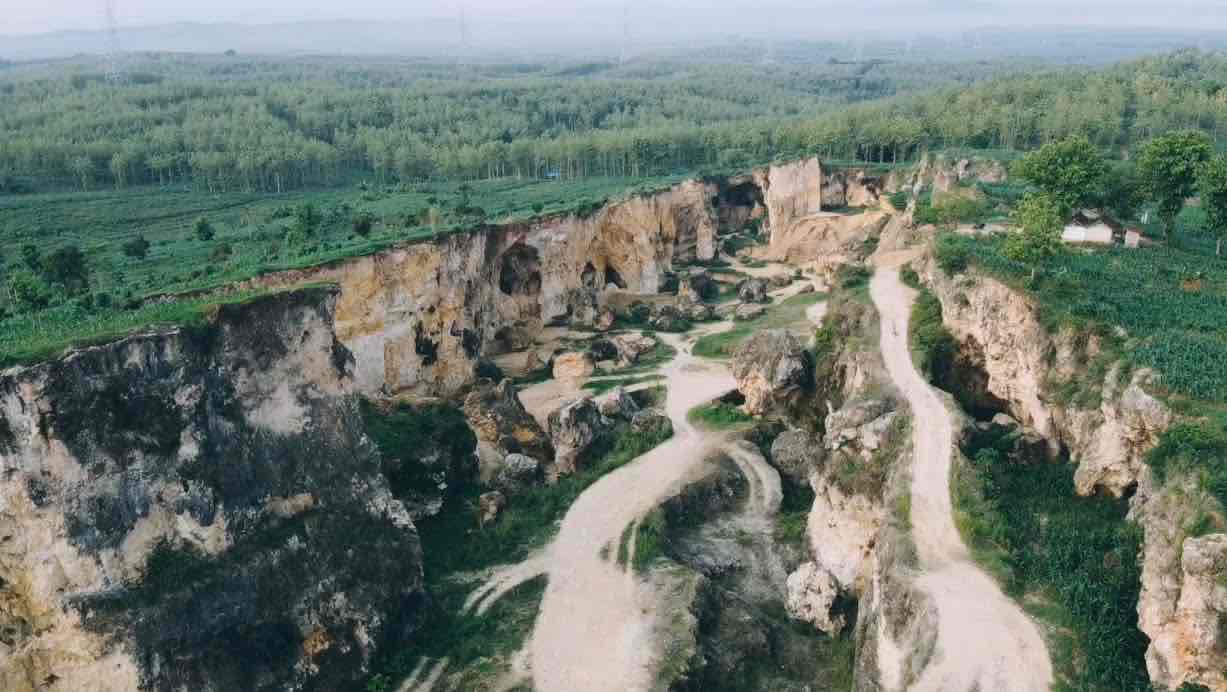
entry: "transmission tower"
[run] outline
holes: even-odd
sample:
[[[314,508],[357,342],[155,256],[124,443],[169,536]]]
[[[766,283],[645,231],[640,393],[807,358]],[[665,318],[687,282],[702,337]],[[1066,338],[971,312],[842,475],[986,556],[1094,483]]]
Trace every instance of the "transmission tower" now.
[[[104,14],[107,34],[106,43],[106,79],[111,82],[119,82],[122,76],[121,54],[115,10],[115,0],[104,0]]]

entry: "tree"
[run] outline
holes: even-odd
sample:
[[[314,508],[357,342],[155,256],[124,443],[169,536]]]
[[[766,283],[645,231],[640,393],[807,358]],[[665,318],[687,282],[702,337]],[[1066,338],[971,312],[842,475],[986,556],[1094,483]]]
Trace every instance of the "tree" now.
[[[209,242],[215,237],[215,229],[206,217],[200,217],[195,223],[193,229],[195,235],[201,242]]]
[[[63,286],[66,292],[71,295],[81,293],[89,288],[89,268],[84,254],[77,245],[67,245],[57,249],[43,259],[43,277],[48,283],[53,285],[58,284]]]
[[[5,288],[10,304],[19,312],[31,312],[46,307],[50,301],[50,295],[46,287],[32,271],[22,269],[12,273],[7,280]]]
[[[354,233],[361,237],[365,238],[369,236],[373,228],[375,218],[372,213],[363,211],[357,214],[352,221],[352,225]]]
[[[1098,194],[1098,204],[1106,212],[1117,219],[1126,222],[1133,220],[1142,201],[1142,187],[1136,169],[1132,164],[1123,163],[1109,166],[1101,181],[1100,190]]]
[[[1004,253],[1008,258],[1030,266],[1033,280],[1041,263],[1060,252],[1062,245],[1061,235],[1063,216],[1060,204],[1044,193],[1032,193],[1025,197],[1014,212],[1014,220],[1018,228],[1009,235],[1005,242]]]
[[[125,242],[122,246],[122,250],[125,255],[129,257],[141,259],[146,257],[151,246],[151,244],[142,234],[129,241]]]
[[[1206,214],[1209,231],[1216,237],[1216,256],[1221,256],[1223,241],[1227,234],[1227,155],[1218,155],[1203,163],[1199,171],[1196,188],[1201,198],[1202,207]]]
[[[1171,243],[1176,218],[1182,209],[1186,199],[1193,195],[1199,166],[1213,155],[1213,147],[1208,136],[1201,132],[1192,130],[1183,130],[1159,137],[1147,143],[1138,158],[1138,170],[1148,197],[1156,204],[1166,240]]]
[[[1097,148],[1087,138],[1077,137],[1047,144],[1014,163],[1014,173],[1042,190],[1066,212],[1094,203],[1103,178],[1108,169],[1105,160]]]

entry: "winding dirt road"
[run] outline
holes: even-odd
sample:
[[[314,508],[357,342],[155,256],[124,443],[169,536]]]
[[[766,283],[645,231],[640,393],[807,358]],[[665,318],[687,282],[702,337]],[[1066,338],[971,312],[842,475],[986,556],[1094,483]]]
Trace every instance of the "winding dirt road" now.
[[[898,265],[911,258],[906,253],[883,257],[871,283],[871,296],[881,316],[881,350],[888,373],[910,405],[913,414],[914,446],[911,494],[911,520],[922,573],[917,584],[931,598],[939,620],[935,655],[911,690],[918,692],[1040,692],[1050,689],[1053,673],[1045,645],[1037,627],[992,579],[974,564],[954,524],[949,484],[953,447],[953,430],[948,410],[913,365],[908,342],[908,319],[915,293],[899,280]],[[893,671],[884,672],[883,679],[897,678]]]

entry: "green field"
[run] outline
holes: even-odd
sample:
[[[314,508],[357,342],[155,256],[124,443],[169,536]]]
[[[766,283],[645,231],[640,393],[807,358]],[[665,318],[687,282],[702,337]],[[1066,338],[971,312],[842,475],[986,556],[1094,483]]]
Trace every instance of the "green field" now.
[[[1173,394],[1201,400],[1227,401],[1227,371],[1216,365],[1227,361],[1227,262],[1200,251],[1158,247],[1136,249],[1071,250],[1049,260],[1034,282],[1029,280],[1030,269],[1003,256],[1000,239],[979,239],[950,235],[939,239],[938,257],[971,263],[1038,298],[1042,317],[1053,327],[1067,322],[1098,330],[1111,350],[1108,356],[1123,356],[1134,365],[1154,368],[1163,375],[1163,385]]]

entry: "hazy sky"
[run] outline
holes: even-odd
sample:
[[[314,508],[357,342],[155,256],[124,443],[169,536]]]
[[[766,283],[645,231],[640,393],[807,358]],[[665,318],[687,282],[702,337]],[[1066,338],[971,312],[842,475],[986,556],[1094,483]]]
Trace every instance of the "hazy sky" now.
[[[695,28],[722,31],[753,30],[770,22],[793,32],[820,32],[876,20],[883,26],[931,29],[991,25],[1090,25],[1164,28],[1227,29],[1227,0],[1115,1],[1105,0],[875,0],[611,0],[463,0],[470,21],[477,25],[484,21],[512,21],[529,23],[606,22],[619,16],[626,1],[635,16],[657,21],[684,23],[691,34]],[[460,0],[238,0],[113,0],[118,23],[125,27],[183,21],[265,23],[319,19],[397,20],[408,21],[430,18],[454,18],[459,14]],[[0,0],[0,34],[27,34],[69,29],[88,30],[103,28],[105,0]]]

